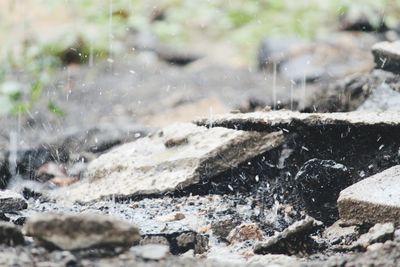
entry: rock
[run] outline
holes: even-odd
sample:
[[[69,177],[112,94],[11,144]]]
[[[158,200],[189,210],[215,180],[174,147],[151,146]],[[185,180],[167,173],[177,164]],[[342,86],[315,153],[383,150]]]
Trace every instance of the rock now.
[[[59,187],[62,187],[69,186],[77,182],[80,179],[77,177],[55,177],[49,180],[50,183],[55,185]]]
[[[305,127],[343,127],[361,127],[382,126],[400,128],[400,118],[397,112],[382,112],[384,113],[368,112],[326,113],[303,113],[284,110],[279,111],[260,112],[231,114],[217,115],[212,118],[199,119],[195,121],[196,124],[205,126],[222,127],[247,130],[268,131],[276,131],[284,128],[286,132],[299,130]]]
[[[400,41],[390,42],[382,42],[375,44],[372,48],[372,52],[376,66],[376,68],[383,69],[398,74],[400,73]]]
[[[240,222],[236,220],[233,217],[228,219],[216,221],[211,224],[211,228],[213,233],[213,235],[220,237],[218,238],[226,239],[229,234],[234,228],[240,224]]]
[[[368,232],[360,236],[357,241],[354,242],[351,246],[351,248],[361,248],[365,249],[369,246],[375,243],[384,242],[388,240],[392,240],[394,236],[395,228],[393,223],[378,223],[371,227]]]
[[[319,220],[329,224],[337,220],[338,214],[336,203],[338,197],[341,190],[351,185],[350,174],[346,166],[331,160],[312,159],[303,164],[295,178],[299,192],[305,204],[308,214]]]
[[[314,245],[314,241],[308,236],[312,233],[319,227],[323,224],[316,220],[311,217],[307,217],[304,219],[296,222],[291,225],[283,231],[269,238],[265,241],[256,244],[253,251],[257,254],[284,254],[291,255],[296,254],[300,252],[310,252]]]
[[[340,218],[344,220],[362,223],[367,223],[371,224],[387,222],[392,222],[399,226],[400,222],[400,183],[398,182],[400,178],[400,166],[395,166],[382,172],[367,178],[341,191],[338,200],[338,206]]]
[[[348,245],[354,241],[356,240],[359,235],[359,227],[354,225],[348,226],[343,226],[341,225],[341,221],[337,221],[326,229],[323,233],[323,236],[328,239],[329,243],[333,245],[338,244],[344,245]]]
[[[24,244],[24,238],[19,228],[16,226],[10,223],[4,222],[0,222],[0,242],[1,244],[5,244],[9,246],[13,246],[22,245]]]
[[[102,247],[106,248],[111,247],[129,247],[139,242],[140,238],[139,229],[133,225],[126,222],[114,219],[108,216],[93,214],[67,214],[44,213],[37,214],[29,218],[24,227],[24,231],[26,235],[31,236],[41,243],[49,247],[55,247],[64,250],[75,250]]]
[[[21,195],[10,190],[0,190],[0,212],[14,212],[20,210],[25,209],[29,206],[28,205],[26,201]]]
[[[389,111],[400,111],[400,93],[394,90],[386,83],[382,83],[382,85],[378,86],[357,109],[357,111],[372,111],[376,112]]]
[[[267,255],[256,255],[252,257],[251,258],[247,263],[250,264],[258,266],[264,266],[283,267],[297,267],[302,266],[301,262],[295,257],[291,256],[276,254],[277,255],[269,254]]]
[[[109,197],[113,195],[117,197],[127,197],[138,195],[158,194],[180,190],[184,190],[188,187],[200,184],[207,185],[207,181],[221,173],[266,151],[281,145],[283,141],[283,134],[279,132],[269,134],[231,130],[222,128],[215,128],[209,129],[191,124],[177,124],[165,128],[152,136],[139,139],[134,142],[123,145],[101,156],[89,164],[86,178],[68,188],[68,193],[62,191],[56,192],[54,196],[69,201],[92,201],[104,197]]]
[[[241,242],[248,240],[256,240],[260,241],[264,238],[264,234],[260,229],[257,224],[253,223],[246,223],[240,225],[236,227],[232,230],[231,231],[226,238],[228,242],[232,243],[230,244]]]
[[[180,212],[175,212],[177,213],[173,213],[163,216],[157,217],[156,219],[161,222],[169,222],[182,220],[186,217],[185,216],[184,214]]]
[[[132,249],[135,253],[138,256],[146,260],[153,260],[157,261],[165,258],[169,253],[169,246],[157,244],[149,244],[147,245],[137,246]]]

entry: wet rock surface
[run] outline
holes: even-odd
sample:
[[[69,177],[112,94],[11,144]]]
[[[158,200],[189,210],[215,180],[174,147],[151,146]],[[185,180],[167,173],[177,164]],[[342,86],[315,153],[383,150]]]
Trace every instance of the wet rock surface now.
[[[374,60],[376,65],[376,68],[378,68],[386,70],[393,72],[397,74],[399,73],[400,61],[400,42],[396,41],[397,42],[382,42],[375,44],[372,48],[372,52],[374,56]]]

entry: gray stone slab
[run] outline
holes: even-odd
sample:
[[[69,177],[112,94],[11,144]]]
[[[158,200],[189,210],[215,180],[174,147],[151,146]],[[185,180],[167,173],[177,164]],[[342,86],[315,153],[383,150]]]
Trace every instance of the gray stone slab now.
[[[218,127],[210,129],[188,123],[184,124],[176,124],[165,128],[151,136],[139,139],[137,141],[120,146],[94,160],[89,164],[86,178],[67,189],[55,191],[54,196],[59,199],[70,201],[92,201],[104,197],[114,196],[118,197],[164,193],[182,189],[213,177],[250,159],[282,144],[284,140],[282,132],[276,132],[271,134],[254,132],[238,131]]]
[[[398,225],[400,224],[400,165],[398,165],[365,179],[341,191],[338,200],[338,208],[341,219],[358,223],[375,223],[392,222]]]
[[[247,113],[217,115],[210,118],[199,119],[194,122],[199,125],[217,127],[224,127],[238,129],[265,131],[271,131],[282,130],[284,131],[295,130],[300,126],[307,127],[330,126],[368,127],[373,126],[400,127],[400,112],[368,112],[324,113],[303,113],[284,110],[278,111],[270,111]]]

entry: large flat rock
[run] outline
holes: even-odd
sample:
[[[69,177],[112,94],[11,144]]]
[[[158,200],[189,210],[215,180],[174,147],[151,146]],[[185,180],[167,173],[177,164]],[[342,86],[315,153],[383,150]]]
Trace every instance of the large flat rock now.
[[[303,113],[284,110],[279,111],[273,111],[217,115],[210,118],[199,119],[194,122],[198,125],[217,127],[222,127],[238,129],[264,131],[289,130],[298,128],[300,126],[310,127],[327,126],[364,127],[377,126],[400,127],[400,112],[358,112],[336,113]]]
[[[372,47],[372,54],[374,55],[374,59],[376,66],[374,67],[381,69],[387,70],[397,74],[400,73],[400,41],[390,42],[384,41],[386,42],[380,42],[376,44]]]
[[[57,198],[72,201],[81,201],[85,202],[94,200],[104,197],[127,197],[138,195],[158,194],[180,190],[207,180],[256,156],[282,144],[284,140],[282,132],[266,133],[239,131],[218,127],[210,129],[192,124],[177,124],[167,127],[151,136],[139,139],[137,141],[120,146],[92,161],[88,167],[87,177],[81,181],[65,190],[60,190],[55,192]]]
[[[365,179],[341,191],[338,200],[339,215],[343,220],[354,221],[360,223],[372,223],[393,222],[398,225],[400,224],[400,165],[398,165]]]

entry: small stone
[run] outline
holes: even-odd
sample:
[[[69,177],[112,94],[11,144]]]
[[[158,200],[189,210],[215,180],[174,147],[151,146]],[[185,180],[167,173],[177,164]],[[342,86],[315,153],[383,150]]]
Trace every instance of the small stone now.
[[[258,225],[254,223],[245,223],[247,224],[242,224],[236,227],[232,230],[231,231],[226,238],[231,244],[241,242],[248,240],[258,240],[258,241],[262,240],[264,236],[263,232],[259,229]]]
[[[55,177],[51,179],[50,178],[49,182],[57,186],[58,187],[64,187],[69,186],[79,181],[79,178],[77,177]]]
[[[75,250],[91,248],[125,247],[129,247],[140,241],[140,236],[138,228],[133,225],[126,222],[114,219],[108,216],[93,214],[65,214],[45,213],[43,214],[37,214],[29,218],[24,227],[25,234],[33,237],[38,241],[49,247],[54,247],[65,250]]]
[[[332,223],[337,220],[338,214],[336,203],[338,197],[341,190],[347,187],[351,184],[350,177],[350,173],[346,166],[331,160],[312,159],[303,164],[295,178],[299,192],[305,204],[306,209],[309,214],[317,219],[327,223]]]
[[[152,260],[157,261],[163,259],[168,255],[170,250],[169,246],[158,244],[146,244],[148,245],[137,246],[132,249],[138,256],[146,260]]]
[[[223,239],[226,239],[229,234],[234,228],[240,224],[241,223],[233,218],[229,218],[224,220],[216,221],[211,224],[211,228],[214,235],[219,237]]]
[[[377,68],[386,70],[398,74],[400,73],[400,41],[390,42],[384,41],[386,42],[380,42],[372,46],[372,53],[374,56],[374,60]]]
[[[254,248],[254,252],[257,254],[286,254],[291,255],[296,254],[300,252],[307,252],[311,250],[314,243],[312,239],[308,236],[312,233],[323,224],[311,217],[306,217],[305,219],[298,221],[294,223],[284,230],[276,235],[269,238],[264,242],[257,243]]]
[[[354,225],[348,226],[341,226],[341,222],[337,221],[332,225],[325,230],[323,234],[324,237],[327,238],[330,244],[342,244],[347,245],[354,241],[355,241],[359,234],[359,227]]]
[[[371,224],[387,222],[392,222],[397,225],[400,224],[400,185],[399,181],[400,177],[400,165],[398,165],[367,178],[341,191],[337,202],[339,211],[340,218],[345,221],[349,220],[360,223],[367,223]]]
[[[10,223],[4,222],[0,222],[0,244],[5,244],[11,246],[21,245],[24,244],[24,238],[19,228],[16,226]]]
[[[13,212],[28,208],[28,205],[25,199],[19,194],[10,190],[0,190],[0,212]]]
[[[164,216],[157,217],[156,219],[161,222],[169,222],[182,220],[186,217],[185,216],[183,213],[179,212],[175,212]]]
[[[354,248],[360,247],[363,248],[367,248],[369,245],[380,242],[380,243],[384,242],[388,240],[392,240],[394,235],[395,230],[394,225],[393,223],[388,223],[380,224],[382,223],[377,223],[371,228],[370,228],[368,232],[360,236],[358,240],[350,246]]]

